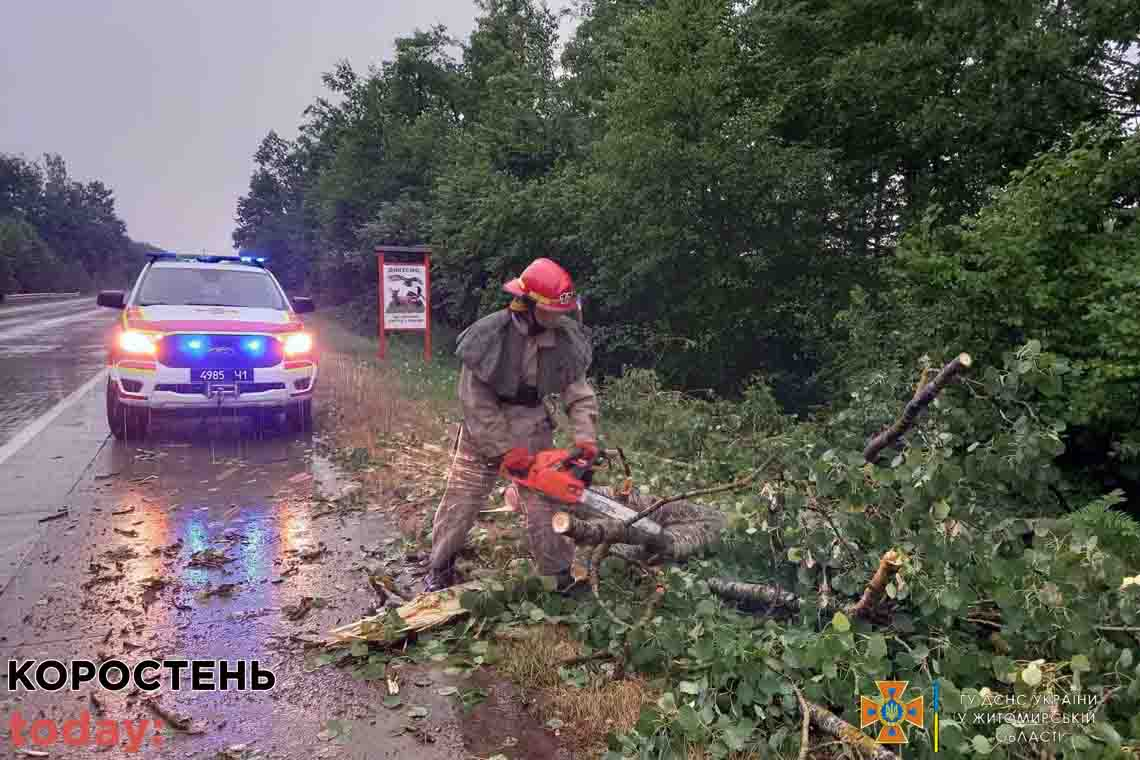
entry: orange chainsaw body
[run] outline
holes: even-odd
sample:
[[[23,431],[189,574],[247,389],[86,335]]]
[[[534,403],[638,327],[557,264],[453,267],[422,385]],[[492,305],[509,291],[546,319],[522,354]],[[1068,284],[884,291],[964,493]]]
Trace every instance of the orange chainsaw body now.
[[[507,477],[521,487],[528,488],[559,502],[569,504],[578,504],[582,497],[587,484],[574,472],[577,468],[588,467],[587,463],[578,461],[572,458],[570,450],[562,449],[551,449],[537,453],[526,476],[522,478],[506,472]]]

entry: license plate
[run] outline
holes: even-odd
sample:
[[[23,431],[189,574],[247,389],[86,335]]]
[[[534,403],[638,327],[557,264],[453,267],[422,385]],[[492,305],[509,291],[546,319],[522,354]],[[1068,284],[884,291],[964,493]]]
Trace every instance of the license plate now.
[[[199,369],[192,372],[193,381],[199,382],[223,384],[231,384],[237,382],[253,382],[253,370],[249,369]]]

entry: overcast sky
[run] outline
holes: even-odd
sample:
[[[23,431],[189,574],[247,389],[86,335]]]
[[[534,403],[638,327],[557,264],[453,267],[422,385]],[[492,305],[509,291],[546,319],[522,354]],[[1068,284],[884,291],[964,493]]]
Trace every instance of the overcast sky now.
[[[101,179],[114,190],[119,214],[126,220],[130,237],[176,251],[231,251],[236,199],[247,190],[254,149],[270,129],[292,138],[304,108],[322,91],[320,75],[344,57],[359,71],[392,56],[394,39],[441,22],[457,37],[465,39],[473,27],[476,10],[471,0],[272,0],[109,0],[54,3],[36,0],[4,3],[4,43],[0,51],[0,151],[37,159],[46,151],[62,154],[74,179]],[[566,5],[550,0],[552,9]]]

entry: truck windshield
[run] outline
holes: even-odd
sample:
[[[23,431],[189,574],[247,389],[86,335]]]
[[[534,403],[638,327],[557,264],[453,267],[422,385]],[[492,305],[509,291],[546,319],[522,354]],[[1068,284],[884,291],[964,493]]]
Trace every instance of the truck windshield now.
[[[287,308],[279,291],[267,273],[260,271],[243,272],[239,271],[183,268],[155,268],[148,273],[141,287],[137,306],[169,305],[195,305],[262,308],[283,310]]]

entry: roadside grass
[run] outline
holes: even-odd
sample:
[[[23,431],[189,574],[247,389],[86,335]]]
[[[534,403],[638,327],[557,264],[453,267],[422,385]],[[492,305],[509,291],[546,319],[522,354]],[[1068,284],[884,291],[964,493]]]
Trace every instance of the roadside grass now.
[[[562,663],[581,654],[581,647],[566,627],[558,625],[542,625],[512,630],[510,636],[501,637],[496,646],[497,669],[523,688],[533,701],[532,713],[542,722],[563,721],[567,730],[561,732],[564,742],[585,756],[596,757],[604,753],[609,733],[629,731],[636,723],[643,707],[657,698],[644,679],[633,676],[618,681],[604,674],[577,667],[568,672]]]
[[[362,484],[362,495],[368,503],[391,511],[404,538],[413,541],[422,539],[425,510],[434,510],[443,489],[458,412],[453,393],[458,370],[445,345],[433,353],[433,363],[425,365],[410,336],[396,336],[384,361],[377,358],[377,339],[355,334],[341,326],[334,318],[324,315],[308,320],[315,329],[322,354],[316,411],[322,443],[321,452]]]

